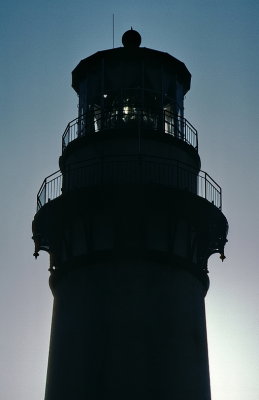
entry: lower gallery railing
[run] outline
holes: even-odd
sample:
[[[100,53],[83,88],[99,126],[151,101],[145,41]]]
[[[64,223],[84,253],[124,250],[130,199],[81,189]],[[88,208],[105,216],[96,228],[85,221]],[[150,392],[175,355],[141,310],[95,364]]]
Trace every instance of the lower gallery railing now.
[[[222,205],[221,187],[204,171],[196,171],[192,168],[175,160],[164,159],[148,156],[130,156],[113,156],[92,159],[87,162],[73,165],[62,174],[58,171],[46,178],[43,182],[37,196],[37,210],[39,210],[43,205],[52,200],[69,191],[72,191],[80,188],[101,185],[134,184],[154,184],[161,185],[187,191],[196,194],[214,204],[217,208],[221,209]]]

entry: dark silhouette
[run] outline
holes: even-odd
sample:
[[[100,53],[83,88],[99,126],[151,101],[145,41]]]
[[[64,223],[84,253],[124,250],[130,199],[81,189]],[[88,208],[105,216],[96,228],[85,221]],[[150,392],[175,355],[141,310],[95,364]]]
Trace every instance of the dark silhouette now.
[[[204,299],[209,286],[207,262],[210,255],[218,251],[223,261],[228,224],[222,212],[221,189],[208,174],[200,170],[197,131],[184,117],[184,97],[190,87],[191,75],[184,64],[167,53],[140,47],[141,39],[140,34],[131,29],[123,35],[123,47],[98,52],[81,61],[72,73],[72,86],[79,96],[79,116],[69,123],[63,135],[63,145],[59,171],[45,179],[37,197],[37,211],[33,223],[36,257],[41,249],[50,252],[50,286],[54,296],[54,307],[45,400],[105,400],[159,400],[210,400],[210,391]]]

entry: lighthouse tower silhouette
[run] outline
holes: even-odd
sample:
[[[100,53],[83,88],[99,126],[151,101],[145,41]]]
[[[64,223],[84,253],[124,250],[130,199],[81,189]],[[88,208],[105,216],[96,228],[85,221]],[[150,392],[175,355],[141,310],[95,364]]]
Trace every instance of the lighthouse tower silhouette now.
[[[54,301],[45,400],[153,400],[210,400],[210,388],[204,299],[209,286],[207,262],[210,255],[218,252],[223,261],[228,224],[221,210],[222,204],[221,188],[207,173],[201,170],[197,131],[184,116],[184,97],[190,88],[191,75],[184,64],[169,54],[143,47],[139,33],[132,29],[124,33],[121,47],[98,52],[82,60],[72,72],[72,86],[79,98],[78,117],[68,124],[62,137],[62,153],[59,160],[60,170],[44,180],[37,197],[37,211],[33,223],[33,238],[35,242],[35,257],[41,249],[50,253],[50,287],[53,293]]]

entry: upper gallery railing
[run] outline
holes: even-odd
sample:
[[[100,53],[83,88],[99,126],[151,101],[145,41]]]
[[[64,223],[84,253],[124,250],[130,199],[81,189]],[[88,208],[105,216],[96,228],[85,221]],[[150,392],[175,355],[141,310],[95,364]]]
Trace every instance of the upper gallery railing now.
[[[197,130],[184,118],[165,110],[153,112],[138,108],[132,107],[123,107],[120,109],[105,110],[101,111],[100,109],[87,112],[81,116],[69,122],[64,132],[62,139],[62,149],[64,150],[70,142],[83,136],[89,135],[107,129],[120,129],[133,127],[134,125],[143,128],[160,131],[173,136],[186,143],[198,150],[198,139]]]
[[[182,190],[188,191],[206,199],[220,209],[222,208],[222,195],[220,186],[204,171],[196,171],[186,165],[175,160],[159,159],[155,157],[140,155],[142,156],[113,157],[109,156],[91,159],[86,163],[78,165],[74,165],[68,170],[64,172],[64,177],[59,171],[45,178],[37,196],[37,211],[48,202],[67,192],[81,188],[99,185],[128,184],[157,184]]]

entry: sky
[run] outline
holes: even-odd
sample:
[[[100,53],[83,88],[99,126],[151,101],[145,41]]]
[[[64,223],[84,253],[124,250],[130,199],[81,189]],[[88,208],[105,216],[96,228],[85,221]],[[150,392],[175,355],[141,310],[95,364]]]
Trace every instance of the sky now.
[[[223,212],[227,216],[230,227],[225,262],[221,262],[218,254],[211,256],[209,263],[211,285],[206,298],[207,323],[212,396],[212,400],[259,400],[259,270],[258,266],[259,226],[258,206],[259,200],[259,131],[259,2],[255,0],[144,0],[118,1],[84,0],[2,0],[0,19],[0,49],[1,53],[0,76],[0,120],[1,126],[0,167],[1,197],[0,220],[0,311],[1,319],[0,344],[0,398],[7,400],[32,400],[44,398],[45,383],[52,309],[52,295],[48,285],[48,256],[42,252],[36,262],[33,257],[33,243],[31,239],[31,224],[36,208],[36,195],[44,178],[58,169],[58,158],[61,153],[61,136],[68,122],[77,116],[77,97],[71,86],[71,72],[80,60],[97,51],[112,48],[112,15],[115,14],[115,47],[121,46],[121,35],[132,26],[141,33],[143,46],[167,52],[184,62],[192,74],[192,85],[185,101],[185,116],[198,130],[202,169],[209,173],[221,186],[223,191]]]

